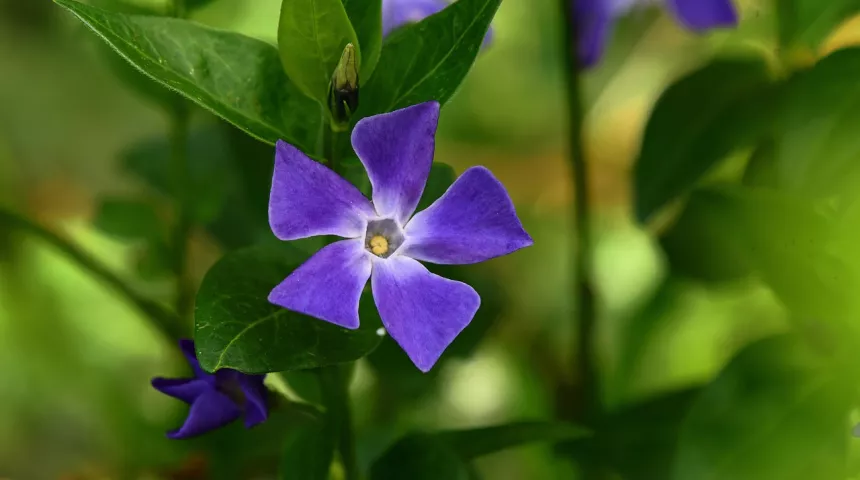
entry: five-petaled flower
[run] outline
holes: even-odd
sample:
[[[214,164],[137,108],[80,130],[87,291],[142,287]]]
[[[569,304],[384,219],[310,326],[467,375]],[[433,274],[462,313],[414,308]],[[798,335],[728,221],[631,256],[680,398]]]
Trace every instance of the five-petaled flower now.
[[[265,375],[248,375],[232,369],[222,369],[213,374],[203,371],[195,355],[194,343],[190,340],[184,339],[179,342],[181,350],[194,372],[194,378],[172,379],[159,377],[152,379],[152,386],[161,392],[185,402],[191,405],[187,419],[179,429],[167,433],[168,438],[177,439],[193,437],[221,427],[239,418],[244,413],[245,428],[250,428],[268,419],[268,408],[266,402],[266,389],[263,383]]]
[[[587,67],[595,65],[601,58],[615,19],[623,15],[636,6],[649,4],[664,3],[681,24],[692,31],[699,32],[714,28],[734,26],[737,22],[737,14],[731,0],[572,0],[578,35],[578,53],[581,65]]]
[[[419,21],[444,9],[451,3],[449,0],[382,0],[382,20],[383,36],[386,36],[393,31],[402,26]],[[484,37],[483,46],[485,46],[491,41],[492,35],[492,30],[489,30]]]
[[[503,185],[484,167],[468,168],[433,205],[413,216],[431,169],[440,105],[434,101],[359,120],[352,134],[352,145],[369,176],[372,188],[372,203],[347,181],[282,140],[277,146],[269,210],[270,227],[280,240],[293,240],[320,235],[333,235],[345,238],[321,249],[270,292],[269,302],[352,330],[359,326],[358,302],[369,277],[375,302],[385,328],[421,371],[428,371],[455,337],[468,325],[479,307],[480,297],[469,285],[432,274],[418,260],[439,264],[471,264],[504,255],[532,244]]]

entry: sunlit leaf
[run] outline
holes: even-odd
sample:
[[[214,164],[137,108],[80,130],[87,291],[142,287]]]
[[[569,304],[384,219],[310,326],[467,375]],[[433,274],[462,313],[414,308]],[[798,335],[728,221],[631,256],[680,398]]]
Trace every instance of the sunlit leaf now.
[[[778,20],[777,21],[779,42],[782,47],[790,47],[796,45],[801,45],[816,50],[828,35],[842,22],[854,14],[860,11],[860,0],[776,0]]]

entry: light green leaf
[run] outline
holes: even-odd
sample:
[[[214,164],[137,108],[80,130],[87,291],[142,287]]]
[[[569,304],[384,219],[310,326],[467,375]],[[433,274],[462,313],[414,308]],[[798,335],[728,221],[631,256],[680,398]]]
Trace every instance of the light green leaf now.
[[[361,103],[355,119],[386,112],[433,100],[444,103],[454,94],[476,59],[485,35],[502,0],[459,0],[440,12],[421,21],[401,28],[386,38],[379,61],[380,69],[361,91]]]
[[[273,305],[267,299],[271,290],[296,268],[308,258],[309,254],[287,243],[249,247],[228,253],[208,271],[198,292],[195,313],[195,343],[198,350],[198,359],[205,370],[212,371],[222,368],[230,368],[249,373],[263,373],[312,368],[353,361],[370,353],[382,339],[376,332],[378,325],[362,318],[361,329],[350,330]]]
[[[307,95],[325,105],[332,75],[344,49],[349,42],[357,46],[359,71],[361,67],[361,51],[357,38],[341,0],[286,0],[282,2],[278,32],[278,40],[281,62],[289,78]]]
[[[359,51],[361,52],[360,83],[365,83],[371,78],[380,56],[382,44],[382,0],[342,0],[345,9],[354,29],[358,39]]]
[[[819,352],[814,352],[796,338],[786,336],[767,339],[748,346],[737,355],[711,384],[704,388],[692,406],[681,430],[679,446],[671,478],[675,480],[809,480],[845,480],[846,441],[850,430],[848,419],[850,404],[851,380],[840,378],[839,371]]]
[[[305,151],[313,151],[322,119],[319,105],[299,91],[283,72],[279,62],[277,49],[267,43],[234,33],[217,30],[184,20],[109,12],[71,0],[54,0],[60,5],[68,9],[132,65],[159,83],[174,90],[253,136],[273,145],[280,138]]]
[[[660,97],[648,121],[634,174],[636,211],[639,221],[645,221],[660,208],[678,196],[690,190],[711,168],[734,151],[750,145],[764,134],[772,110],[769,101],[773,89],[765,63],[760,59],[733,59],[715,61],[681,79],[668,88]]]
[[[842,22],[854,14],[860,11],[860,0],[777,0],[778,31],[779,43],[783,48],[798,45],[802,45],[816,50],[829,34]]]

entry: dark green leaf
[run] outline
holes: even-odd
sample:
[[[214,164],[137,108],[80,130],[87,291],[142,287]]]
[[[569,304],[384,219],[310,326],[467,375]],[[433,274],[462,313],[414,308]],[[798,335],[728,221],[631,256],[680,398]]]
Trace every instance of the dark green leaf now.
[[[364,83],[371,77],[380,56],[382,43],[382,0],[343,0],[344,7],[355,31],[359,43],[361,55],[360,76],[360,82]]]
[[[440,12],[392,33],[384,42],[379,62],[380,69],[361,90],[361,103],[356,118],[382,113],[433,100],[444,104],[454,93],[468,72],[476,58],[484,38],[501,0],[459,0]]]
[[[272,144],[281,138],[306,151],[312,150],[322,120],[319,105],[301,93],[282,71],[277,49],[266,43],[239,34],[217,30],[184,20],[113,13],[71,0],[54,0],[60,5],[68,9],[135,67],[163,85],[176,91],[255,137]]]
[[[540,442],[557,442],[579,438],[590,435],[589,431],[574,425],[543,422],[521,422],[498,426],[468,430],[446,431],[429,434],[415,434],[404,437],[387,450],[371,467],[371,480],[382,480],[406,478],[419,480],[452,479],[471,479],[467,462],[477,457],[529,443]]]
[[[101,198],[94,221],[95,227],[106,233],[125,240],[141,240],[156,239],[162,236],[164,229],[153,204],[147,201],[116,198]]]
[[[278,31],[278,40],[281,62],[289,78],[307,95],[325,105],[332,76],[347,43],[358,44],[357,38],[341,0],[290,0],[282,2]],[[358,49],[359,64],[362,56]]]
[[[776,146],[773,139],[764,139],[756,148],[751,155],[746,167],[742,180],[742,184],[754,187],[762,187],[775,188],[778,186],[777,181],[776,158]]]
[[[368,354],[379,344],[380,336],[376,334],[377,325],[363,318],[361,329],[349,330],[275,306],[266,300],[269,292],[308,257],[308,253],[288,244],[280,243],[246,248],[229,253],[213,266],[206,275],[198,292],[195,313],[195,340],[201,365],[209,371],[225,368],[232,368],[248,373],[259,373],[311,368],[353,361]]]
[[[729,59],[716,61],[686,76],[668,88],[659,99],[647,124],[640,153],[635,166],[635,197],[637,218],[644,222],[661,207],[692,188],[709,170],[733,151],[751,144],[762,135],[772,111],[770,97],[776,92],[770,80],[766,64],[760,59]]]
[[[847,423],[850,401],[846,393],[851,391],[828,362],[795,339],[788,337],[776,337],[754,343],[739,353],[720,374],[716,380],[704,389],[692,406],[681,432],[678,453],[671,478],[678,480],[794,480],[841,480],[845,478],[846,439],[850,428]]]
[[[291,427],[286,436],[284,452],[281,462],[281,469],[280,478],[287,480],[299,479],[316,480],[327,480],[336,445],[336,436],[328,435],[324,427],[324,420],[320,420],[306,422],[302,425]]]
[[[420,212],[428,207],[445,193],[457,178],[456,172],[451,166],[443,163],[435,162],[432,165],[428,180],[421,198],[415,212]]]
[[[850,48],[833,53],[810,70],[800,73],[790,80],[786,87],[781,111],[777,117],[775,147],[779,186],[814,197],[826,197],[835,195],[842,191],[854,190],[860,177],[860,135],[856,135],[860,127],[860,85],[856,80],[860,74],[860,48]]]
[[[860,10],[860,0],[777,0],[778,32],[780,47],[785,48],[800,45],[816,50],[828,35],[841,23]]]

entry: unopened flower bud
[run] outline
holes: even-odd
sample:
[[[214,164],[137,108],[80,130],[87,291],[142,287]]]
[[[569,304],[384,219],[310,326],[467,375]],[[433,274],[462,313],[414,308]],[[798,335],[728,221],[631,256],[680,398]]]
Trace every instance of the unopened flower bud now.
[[[350,118],[358,107],[359,93],[359,78],[356,51],[354,47],[350,42],[344,49],[340,60],[332,76],[328,97],[328,105],[331,116],[331,126],[333,131],[344,131],[348,129]]]

